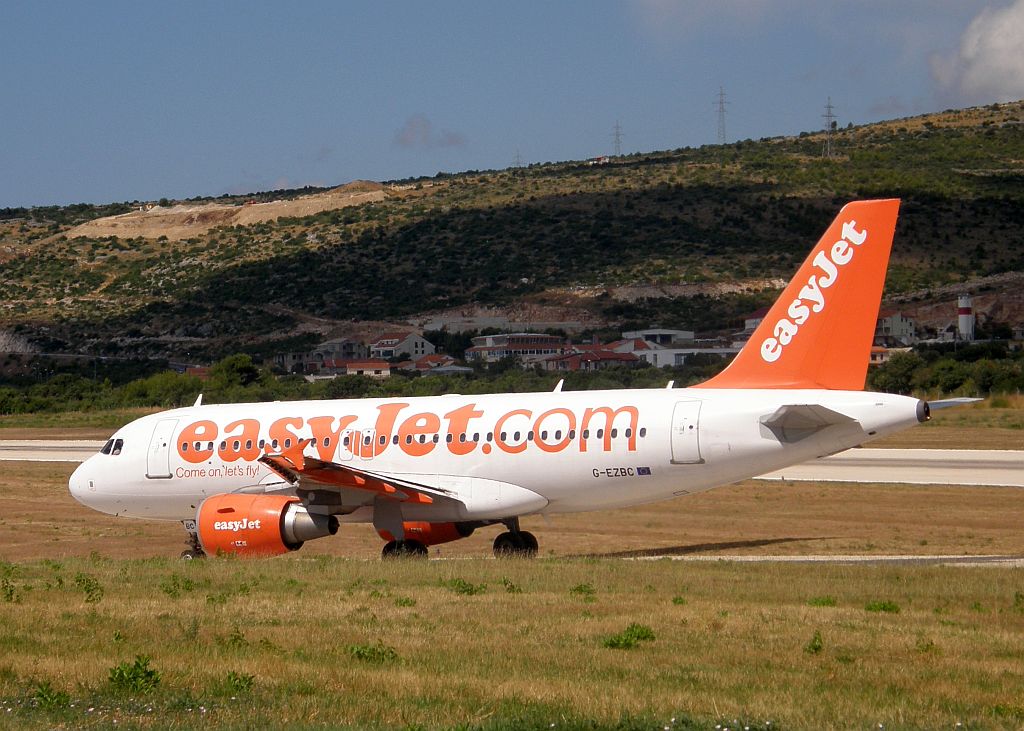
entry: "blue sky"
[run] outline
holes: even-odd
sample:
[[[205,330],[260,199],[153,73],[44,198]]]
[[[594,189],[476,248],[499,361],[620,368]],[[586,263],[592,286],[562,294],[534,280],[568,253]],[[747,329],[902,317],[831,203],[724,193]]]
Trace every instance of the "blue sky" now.
[[[622,124],[624,153],[715,143],[717,130],[715,101],[720,85],[728,96],[728,140],[790,134],[822,127],[825,101],[830,96],[841,125],[1024,97],[1024,0],[850,0],[846,3],[787,0],[591,0],[584,2],[221,2],[60,2],[0,0],[0,207],[171,198],[342,183],[355,179],[385,180],[450,171],[507,167],[518,154],[525,163],[577,159],[611,153],[615,120]]]

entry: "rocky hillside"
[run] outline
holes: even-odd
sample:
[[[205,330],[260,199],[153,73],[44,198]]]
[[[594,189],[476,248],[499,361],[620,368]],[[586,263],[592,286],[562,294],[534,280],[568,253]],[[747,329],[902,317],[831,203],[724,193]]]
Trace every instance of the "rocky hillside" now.
[[[978,311],[1019,323],[1024,315],[1005,293],[1021,291],[1019,279],[997,276],[1024,272],[1024,104],[1014,103],[893,121],[837,131],[833,159],[823,159],[820,133],[612,158],[607,166],[566,162],[321,191],[289,191],[226,199],[196,200],[132,212],[137,205],[0,210],[0,327],[48,350],[209,358],[240,349],[262,354],[349,327],[353,320],[461,322],[505,312],[520,322],[564,323],[577,329],[654,323],[704,331],[732,326],[740,315],[769,301],[845,200],[896,195],[904,200],[886,293],[922,308],[947,301],[949,288],[971,290],[973,280],[987,277]]]

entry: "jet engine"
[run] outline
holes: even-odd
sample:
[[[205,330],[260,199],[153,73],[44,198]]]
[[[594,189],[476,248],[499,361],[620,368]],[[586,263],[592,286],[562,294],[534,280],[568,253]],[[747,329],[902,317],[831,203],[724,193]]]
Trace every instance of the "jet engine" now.
[[[209,497],[201,503],[197,512],[197,527],[199,539],[204,552],[210,556],[222,553],[249,556],[268,556],[282,554],[299,549],[305,541],[336,534],[339,527],[338,517],[310,513],[300,503],[299,498],[288,496],[232,494],[220,494]]]
[[[436,545],[453,541],[470,536],[474,532],[475,526],[468,523],[458,523],[402,522],[406,541],[416,541],[425,546]],[[386,541],[394,540],[393,536],[387,531],[378,531],[379,535]]]

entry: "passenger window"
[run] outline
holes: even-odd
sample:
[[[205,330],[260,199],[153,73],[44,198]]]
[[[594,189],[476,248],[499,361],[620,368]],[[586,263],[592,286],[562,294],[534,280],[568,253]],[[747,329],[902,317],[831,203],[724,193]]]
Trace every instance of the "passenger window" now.
[[[350,443],[350,439],[347,435],[343,440],[343,445],[347,447]]]
[[[250,439],[246,441],[246,450],[250,450],[252,447],[252,440]]]
[[[541,433],[541,439],[545,441],[547,440],[548,436],[548,432],[544,429]]]
[[[555,433],[555,440],[560,440],[561,438],[561,434],[562,434],[561,430],[556,430]]]
[[[489,442],[491,442],[493,438],[493,433],[489,432],[490,433],[487,433],[486,441]]]
[[[507,432],[502,432],[500,435],[501,441],[504,442],[506,441]]]
[[[221,451],[225,451],[227,446],[227,445],[226,441],[221,441],[219,445],[219,450]]]
[[[519,433],[518,431],[514,433],[513,438],[514,441],[519,441],[520,437],[520,431]]]
[[[596,437],[600,439],[604,436],[604,430],[602,429],[598,429],[596,433]]]
[[[202,446],[201,443],[197,441],[197,442],[194,443],[194,447],[197,452],[202,450]]]
[[[641,438],[645,437],[647,432],[646,427],[643,427],[639,429],[639,435]]]
[[[189,445],[186,441],[181,444],[181,452],[187,452],[189,448]],[[108,442],[103,449],[107,451],[102,451],[102,453],[107,454],[111,446],[111,442]]]
[[[284,443],[285,447],[286,448],[287,448],[291,447],[292,441],[290,438],[287,438]]]
[[[114,439],[109,439],[103,446],[100,451],[101,454],[108,455],[110,454],[114,443]],[[186,447],[188,445],[182,445]]]
[[[407,435],[405,441],[407,445],[412,443],[413,438],[412,435]]]
[[[449,432],[446,436],[446,442],[451,444],[454,440],[454,435],[450,433]]]
[[[323,442],[323,446],[328,448],[331,444],[331,438],[329,437],[324,437]]]
[[[460,433],[459,438],[460,443],[464,443],[467,441],[466,437],[467,437],[466,433]]]
[[[425,444],[426,442],[426,435],[422,434],[419,435],[419,440],[418,440],[420,444]]]
[[[527,432],[527,441],[533,441],[534,437],[534,432],[531,430]]]
[[[474,433],[472,441],[476,443],[480,441],[480,434],[478,433]]]
[[[379,441],[380,445],[385,445],[387,442],[387,437],[386,435],[382,435],[381,437],[380,435]]]
[[[618,430],[614,428],[611,431],[611,437],[616,439]]]
[[[394,435],[392,441],[393,444],[398,445],[400,440],[398,435]]]
[[[571,429],[568,434],[568,436],[570,440],[575,439],[576,434],[574,429]]]
[[[233,451],[235,451],[236,452],[240,450],[241,444],[239,440],[234,440],[233,443]]]
[[[439,436],[438,434],[434,434],[432,438],[433,443],[437,444],[439,441]]]
[[[274,439],[272,442],[272,449],[276,451],[277,450],[279,449],[279,445],[278,440]]]
[[[590,435],[589,429],[584,429],[582,433],[582,438],[584,439],[588,439]]]
[[[632,432],[631,428],[627,428],[624,433],[624,437],[628,438],[632,436]]]
[[[258,446],[260,450],[264,449],[265,445],[265,440],[261,438],[258,443]]]

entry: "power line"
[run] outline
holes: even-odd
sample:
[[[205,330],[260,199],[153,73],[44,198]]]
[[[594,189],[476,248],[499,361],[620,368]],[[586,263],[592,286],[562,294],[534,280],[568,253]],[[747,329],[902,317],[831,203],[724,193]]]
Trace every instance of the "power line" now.
[[[726,101],[726,96],[722,87],[720,87],[717,104],[718,127],[717,132],[717,140],[719,145],[726,145],[726,106],[730,103]]]
[[[836,118],[833,112],[834,108],[831,102],[831,98],[828,97],[824,115],[822,115],[826,122],[825,141],[823,151],[823,157],[828,158],[832,158],[832,133],[836,123]]]
[[[523,162],[519,150],[517,149],[512,165],[515,168],[519,168],[523,167]]]
[[[614,126],[612,135],[614,144],[614,153],[616,157],[621,156],[621,146],[623,135],[621,126],[618,120],[617,120]]]

